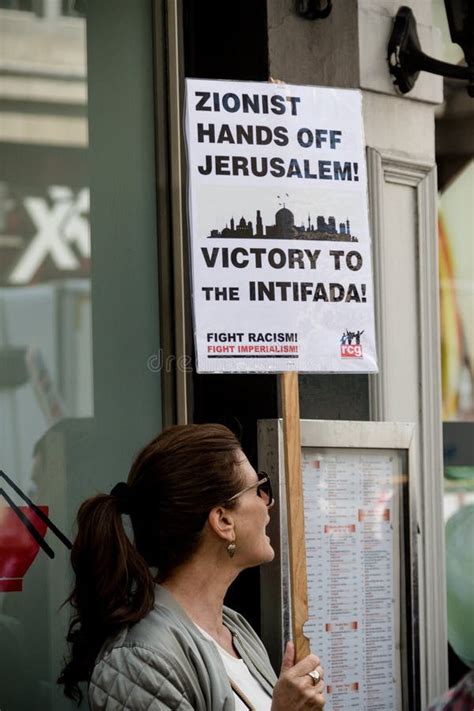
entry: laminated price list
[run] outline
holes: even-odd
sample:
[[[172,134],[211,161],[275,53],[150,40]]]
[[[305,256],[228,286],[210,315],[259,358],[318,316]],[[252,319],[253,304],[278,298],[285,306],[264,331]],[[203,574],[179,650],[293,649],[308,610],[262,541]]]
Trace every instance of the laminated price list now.
[[[312,648],[321,658],[324,667],[327,693],[326,711],[393,711],[398,708],[396,682],[396,619],[394,587],[394,572],[397,568],[394,531],[394,521],[398,515],[394,479],[394,457],[387,451],[306,448],[302,460],[305,515],[309,621],[304,629]]]

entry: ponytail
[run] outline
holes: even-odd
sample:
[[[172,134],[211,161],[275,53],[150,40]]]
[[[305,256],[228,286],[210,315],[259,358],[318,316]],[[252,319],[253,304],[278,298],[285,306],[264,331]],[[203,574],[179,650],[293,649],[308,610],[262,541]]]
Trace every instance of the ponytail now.
[[[83,696],[78,682],[89,681],[97,655],[107,638],[117,633],[123,628],[139,621],[154,607],[154,582],[147,563],[127,537],[122,522],[120,500],[115,496],[100,494],[85,501],[80,507],[77,518],[78,532],[71,553],[71,561],[75,576],[75,587],[67,600],[75,610],[70,623],[67,639],[70,644],[70,655],[57,682],[63,685],[65,695],[80,704]]]

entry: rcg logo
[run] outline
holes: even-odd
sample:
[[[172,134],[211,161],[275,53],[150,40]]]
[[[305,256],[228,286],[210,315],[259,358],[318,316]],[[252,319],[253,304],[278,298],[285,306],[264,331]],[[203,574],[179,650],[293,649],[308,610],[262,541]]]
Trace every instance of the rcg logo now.
[[[341,338],[340,345],[342,358],[363,358],[363,349],[360,340],[364,330],[352,331],[346,329]]]

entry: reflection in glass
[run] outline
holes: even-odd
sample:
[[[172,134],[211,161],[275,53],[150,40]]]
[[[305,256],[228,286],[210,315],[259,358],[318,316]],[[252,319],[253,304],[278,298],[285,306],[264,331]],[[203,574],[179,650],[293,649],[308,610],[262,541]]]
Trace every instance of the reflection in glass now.
[[[77,12],[77,3],[52,0],[0,1],[1,90],[0,155],[0,465],[14,485],[7,490],[3,476],[0,485],[7,494],[0,499],[0,557],[5,561],[13,539],[22,546],[19,570],[0,567],[0,706],[3,711],[42,711],[71,708],[55,686],[64,646],[59,608],[67,593],[66,549],[47,529],[46,515],[63,532],[71,522],[66,506],[67,481],[62,451],[61,425],[69,420],[93,415],[90,263],[89,184],[86,165],[87,147],[87,83],[84,18]],[[33,525],[42,544],[37,541],[17,512]],[[45,552],[45,534],[56,556],[52,559]],[[25,505],[25,496],[39,508]]]
[[[472,160],[445,189],[440,197],[439,237],[441,337],[443,400],[443,410],[444,420],[474,421],[474,219],[474,205],[472,201],[474,190],[474,160]]]
[[[440,308],[443,416],[444,474],[444,517],[445,521],[448,619],[449,661],[450,686],[454,686],[473,664],[474,628],[469,622],[474,590],[474,572],[472,557],[474,546],[473,512],[474,508],[474,264],[474,205],[472,198],[474,191],[474,160],[470,160],[455,176],[440,194],[439,233]]]

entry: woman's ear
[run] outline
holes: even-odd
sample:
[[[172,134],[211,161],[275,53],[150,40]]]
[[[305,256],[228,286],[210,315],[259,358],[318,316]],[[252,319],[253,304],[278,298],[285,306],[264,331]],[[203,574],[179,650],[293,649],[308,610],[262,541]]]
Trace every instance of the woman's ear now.
[[[231,512],[223,506],[213,507],[208,516],[208,524],[211,529],[216,535],[224,540],[231,542],[235,539],[234,520]]]

